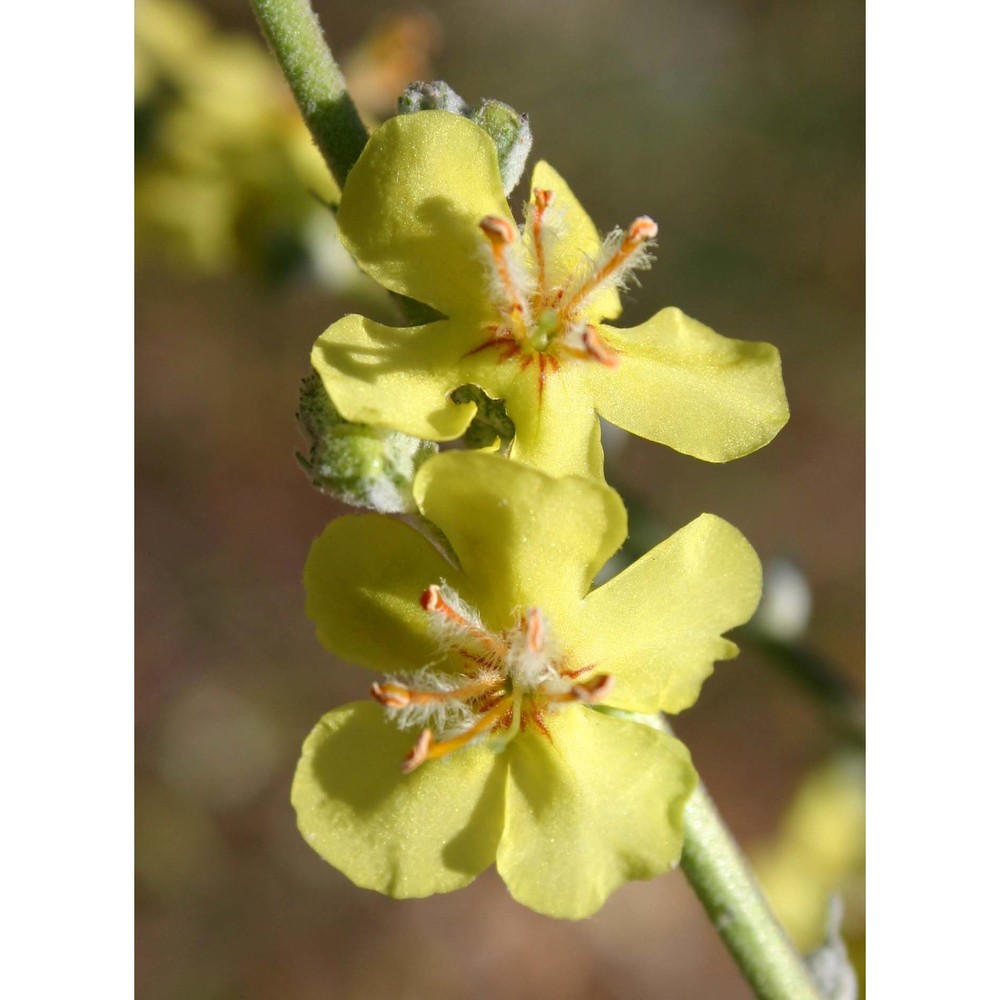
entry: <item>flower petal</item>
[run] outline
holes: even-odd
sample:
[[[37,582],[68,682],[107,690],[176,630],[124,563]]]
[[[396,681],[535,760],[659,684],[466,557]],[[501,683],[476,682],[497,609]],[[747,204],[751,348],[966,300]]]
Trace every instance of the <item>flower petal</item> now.
[[[445,452],[426,461],[415,478],[414,494],[421,512],[441,528],[452,545],[468,578],[474,583],[479,609],[493,628],[510,627],[513,612],[538,605],[554,624],[576,608],[600,567],[618,549],[626,536],[626,513],[618,494],[604,485],[578,477],[555,478],[511,460],[490,454]]]
[[[515,899],[537,911],[554,917],[578,919],[595,913],[614,890],[627,881],[650,878],[673,867],[679,859],[683,842],[682,817],[684,806],[697,780],[687,749],[680,742],[655,729],[574,706],[551,718],[552,744],[532,728],[514,740],[507,753],[510,761],[505,825],[497,852],[497,868]]]
[[[546,161],[539,161],[532,172],[531,189],[539,188],[551,190],[554,196],[550,210],[554,218],[560,219],[561,238],[554,239],[546,247],[546,270],[550,278],[547,282],[550,286],[563,284],[580,275],[580,270],[598,258],[603,242],[593,222],[561,176]],[[619,294],[612,285],[591,297],[585,312],[594,321],[617,318],[622,310]],[[531,245],[531,225],[525,225],[525,243]]]
[[[421,897],[462,888],[492,863],[503,824],[506,761],[477,746],[425,764],[407,776],[401,772],[401,762],[415,739],[385,722],[381,709],[373,703],[353,703],[332,711],[322,718],[305,742],[292,787],[292,800],[301,833],[313,849],[357,885],[399,898]]]
[[[463,356],[476,342],[474,327],[446,320],[414,328],[390,328],[358,315],[349,315],[331,326],[315,343],[310,360],[338,410],[347,420],[387,427],[429,440],[449,440],[462,435],[477,411],[474,403],[454,404],[448,394],[464,382],[461,370]]]
[[[485,130],[458,115],[437,110],[393,117],[375,131],[346,180],[337,220],[342,242],[364,270],[386,287],[425,303],[451,316],[481,316],[488,303],[481,253],[485,244],[478,224],[487,214],[513,220],[502,189],[495,145]]]
[[[516,429],[510,457],[556,476],[580,475],[604,482],[599,420],[589,396],[589,387],[580,375],[583,365],[571,363],[556,373],[547,372],[543,389],[539,387],[538,377],[534,365],[531,371],[519,372],[519,380],[508,385],[505,394],[506,410]]]
[[[452,586],[462,587],[465,582],[463,573],[449,564],[433,546],[415,530],[392,518],[371,514],[343,516],[330,523],[311,547],[305,569],[307,612],[324,647],[345,660],[385,673],[416,669],[434,660],[440,649],[427,630],[427,614],[419,602],[424,589],[445,577]]]
[[[646,712],[661,710],[676,713],[692,705],[715,661],[735,657],[738,648],[720,634],[749,620],[758,603],[761,591],[761,566],[755,551],[736,528],[714,515],[702,514],[586,598],[573,646],[602,672],[612,673],[615,683],[607,703],[628,710]]]
[[[674,308],[667,308],[637,328],[623,330],[600,326],[601,337],[619,353],[619,365],[611,370],[598,365],[588,366],[595,403],[599,413],[611,422],[627,430],[703,460],[720,463],[751,453],[769,442],[789,419],[778,351],[770,344],[726,339]]]

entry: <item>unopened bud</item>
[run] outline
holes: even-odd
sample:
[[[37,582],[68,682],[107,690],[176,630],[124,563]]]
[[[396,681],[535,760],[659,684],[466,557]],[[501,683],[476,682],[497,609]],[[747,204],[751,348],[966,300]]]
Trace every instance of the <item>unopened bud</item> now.
[[[509,195],[522,176],[532,144],[533,139],[527,115],[520,114],[507,104],[491,99],[485,99],[477,110],[469,117],[492,137],[497,148],[499,166],[505,195]]]
[[[429,83],[419,81],[410,84],[398,100],[398,113],[402,115],[427,110],[441,110],[469,117],[472,111],[471,107],[444,81],[436,81]]]
[[[501,177],[505,195],[509,195],[522,176],[532,144],[532,135],[527,115],[522,115],[505,103],[485,98],[475,110],[443,80],[430,83],[418,82],[410,84],[398,100],[398,113],[402,115],[429,110],[439,110],[461,115],[476,123],[490,135],[496,147]]]
[[[408,513],[417,510],[412,489],[414,476],[423,462],[437,452],[437,444],[395,431],[346,421],[335,408],[317,374],[313,373],[303,380],[298,415],[299,423],[310,445],[308,455],[295,454],[299,463],[317,489],[346,503],[386,513]]]

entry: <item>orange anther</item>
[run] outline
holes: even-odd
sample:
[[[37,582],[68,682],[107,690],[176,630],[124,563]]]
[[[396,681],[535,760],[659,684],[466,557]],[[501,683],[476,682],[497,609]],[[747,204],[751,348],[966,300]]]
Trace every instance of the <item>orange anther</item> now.
[[[533,652],[541,652],[543,648],[545,636],[543,619],[538,609],[533,607],[528,610],[527,619],[527,633],[529,649]]]
[[[590,356],[607,367],[614,368],[619,364],[619,358],[616,352],[604,343],[594,326],[588,324],[582,336],[583,345]]]
[[[494,246],[512,244],[516,238],[518,230],[510,221],[498,216],[487,216],[480,221],[479,225],[481,229]]]
[[[592,704],[602,700],[609,694],[614,685],[614,677],[609,674],[599,674],[589,680],[573,686],[571,693],[577,700]]]
[[[430,585],[422,594],[420,600],[421,605],[424,610],[429,612],[439,610],[442,603],[440,596],[440,588],[436,585]]]
[[[427,760],[432,740],[432,734],[430,729],[424,729],[413,747],[402,762],[402,772],[408,775]]]
[[[376,682],[371,685],[370,692],[373,698],[386,708],[399,709],[406,707],[411,702],[411,694],[407,689],[395,684],[389,683],[382,685]]]
[[[551,190],[539,188],[533,188],[533,194],[537,211],[540,213],[547,209],[553,200],[554,194]]]
[[[658,233],[658,224],[648,216],[642,216],[633,221],[628,230],[626,237],[626,242],[632,244],[644,243],[656,237]]]

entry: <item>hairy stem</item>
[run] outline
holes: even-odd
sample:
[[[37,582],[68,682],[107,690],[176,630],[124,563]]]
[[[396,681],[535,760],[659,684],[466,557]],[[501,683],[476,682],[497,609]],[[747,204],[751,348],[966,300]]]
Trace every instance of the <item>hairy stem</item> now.
[[[347,90],[345,80],[326,43],[317,17],[309,0],[250,0],[263,32],[279,63],[314,139],[338,185],[342,188],[348,173],[358,158],[368,139],[368,133]]]
[[[699,783],[685,809],[685,843],[680,866],[758,1000],[821,1000],[821,995],[808,974],[804,962],[771,912],[742,853],[724,824],[704,786]]]

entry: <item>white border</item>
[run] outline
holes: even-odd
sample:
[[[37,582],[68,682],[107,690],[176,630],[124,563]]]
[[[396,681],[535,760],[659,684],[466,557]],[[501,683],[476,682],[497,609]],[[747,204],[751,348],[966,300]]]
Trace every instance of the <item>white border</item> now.
[[[96,995],[121,998],[132,990],[132,845],[133,327],[131,189],[133,20],[129,8],[99,11],[93,4],[21,5],[4,10],[5,55],[0,65],[0,91],[4,96],[0,190],[3,194],[2,448],[4,476],[2,715],[0,749],[5,807],[3,829],[5,944],[0,990],[6,996]]]
[[[868,523],[869,589],[868,984],[870,997],[969,997],[989,994],[995,982],[996,869],[991,860],[997,845],[995,743],[1000,664],[995,648],[999,598],[996,539],[1000,346],[998,295],[998,201],[996,8],[984,3],[910,4],[882,2],[868,5]]]

